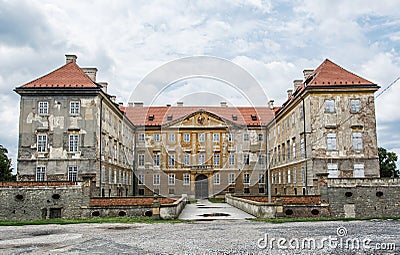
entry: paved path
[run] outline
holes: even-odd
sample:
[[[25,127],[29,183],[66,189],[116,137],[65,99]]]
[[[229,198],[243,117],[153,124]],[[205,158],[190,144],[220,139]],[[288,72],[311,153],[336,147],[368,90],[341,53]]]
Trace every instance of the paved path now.
[[[249,219],[255,217],[238,209],[226,203],[212,203],[207,200],[200,200],[195,204],[187,204],[182,212],[179,217],[179,219],[186,220],[198,220],[202,221],[223,220],[230,220]]]
[[[332,254],[336,255],[381,254],[399,254],[400,241],[399,237],[400,221],[364,221],[342,222],[338,221],[330,222],[301,222],[278,224],[240,220],[220,220],[216,221],[194,221],[172,224],[168,223],[150,224],[112,224],[106,223],[98,224],[54,225],[6,226],[0,226],[0,255],[31,254],[122,254],[145,255],[187,255],[219,255],[232,254],[236,255],[279,254],[319,254],[323,255]],[[340,247],[332,248],[325,242],[324,247],[312,249],[278,248],[276,240],[271,248],[266,245],[267,237],[269,241],[281,239],[288,240],[296,239],[303,240],[315,239],[320,246],[322,240],[331,237],[338,238],[339,228],[346,233],[342,235],[343,240],[359,240],[370,239],[370,249],[360,249]],[[393,243],[396,249],[389,249],[387,244],[385,250],[373,248],[382,243]],[[288,247],[287,241],[284,246]]]

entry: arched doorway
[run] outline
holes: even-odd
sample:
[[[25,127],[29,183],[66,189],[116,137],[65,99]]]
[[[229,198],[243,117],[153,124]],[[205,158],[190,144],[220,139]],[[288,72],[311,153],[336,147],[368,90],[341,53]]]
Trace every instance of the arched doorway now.
[[[195,198],[198,199],[203,199],[208,197],[208,179],[206,175],[202,174],[201,174],[195,178]]]

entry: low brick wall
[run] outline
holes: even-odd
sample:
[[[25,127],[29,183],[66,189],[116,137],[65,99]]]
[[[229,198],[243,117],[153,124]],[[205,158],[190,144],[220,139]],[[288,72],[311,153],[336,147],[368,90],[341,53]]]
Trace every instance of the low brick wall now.
[[[270,204],[263,202],[259,202],[250,200],[240,197],[232,196],[231,194],[227,194],[225,197],[226,202],[231,205],[254,216],[258,218],[275,218],[276,210],[276,209],[274,204]]]
[[[91,198],[90,201],[90,206],[99,206],[103,207],[118,206],[151,206],[154,200],[154,197],[110,197],[106,198],[102,197],[97,197],[99,198]],[[158,200],[161,204],[173,204],[176,200],[171,198],[167,198],[159,197]]]
[[[292,205],[294,204],[299,205],[315,205],[320,204],[320,196],[316,195],[298,196],[292,195],[288,195],[284,196],[272,196],[271,198],[271,202],[273,203],[277,202],[276,201],[278,197],[283,204]],[[257,202],[268,203],[268,196],[258,196],[260,195],[254,196],[245,196],[235,195],[235,197],[239,197],[244,199],[253,201]]]
[[[159,203],[158,206],[153,205],[154,197],[150,197],[108,198],[92,198],[89,207],[83,209],[83,216],[88,218],[93,217],[117,217],[121,216],[134,217],[154,217],[164,219],[176,219],[186,204],[187,198],[183,196],[177,200],[169,198],[164,198],[160,197],[157,199]],[[159,216],[154,214],[158,211]]]

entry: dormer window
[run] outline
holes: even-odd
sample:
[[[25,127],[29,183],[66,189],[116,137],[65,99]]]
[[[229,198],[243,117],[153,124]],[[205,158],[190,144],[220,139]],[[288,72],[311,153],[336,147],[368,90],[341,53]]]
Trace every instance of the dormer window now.
[[[237,115],[232,115],[232,120],[237,121]]]
[[[255,115],[251,115],[251,117],[252,121],[256,121],[257,120],[257,116]]]
[[[167,118],[168,121],[171,121],[173,117],[172,115],[168,115]]]
[[[154,119],[154,115],[149,115],[148,118],[149,121],[153,121]]]

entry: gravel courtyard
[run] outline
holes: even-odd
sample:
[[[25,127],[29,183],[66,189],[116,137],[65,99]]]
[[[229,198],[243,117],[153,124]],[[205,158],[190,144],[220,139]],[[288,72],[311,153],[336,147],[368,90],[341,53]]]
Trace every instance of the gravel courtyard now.
[[[0,227],[0,254],[399,254],[400,241],[399,239],[400,221],[380,220],[343,222],[339,221],[329,222],[306,222],[275,224],[242,220],[218,220],[214,221],[197,221],[172,224],[168,223],[152,224],[88,224],[66,225],[50,225],[9,227]],[[278,239],[286,240],[286,242],[281,241],[281,248],[278,247]],[[315,241],[315,247],[312,247],[311,239]],[[361,244],[366,240],[368,247]],[[359,240],[360,248],[355,246]],[[331,237],[331,244],[327,241]],[[396,246],[394,251],[392,245]]]

